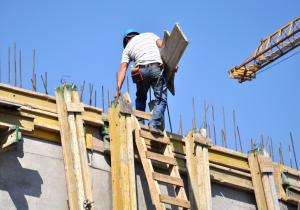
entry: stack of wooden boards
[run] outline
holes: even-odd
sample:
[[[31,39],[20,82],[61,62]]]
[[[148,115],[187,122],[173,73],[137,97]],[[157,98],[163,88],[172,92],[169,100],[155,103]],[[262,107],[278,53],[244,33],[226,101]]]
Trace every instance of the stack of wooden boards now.
[[[167,82],[169,91],[174,95],[175,95],[175,87],[174,85],[175,75],[179,61],[185,50],[188,44],[188,40],[180,28],[178,23],[176,23],[171,33],[171,34],[167,31],[164,32],[164,47],[161,51],[161,56],[163,60],[165,68],[167,72]]]

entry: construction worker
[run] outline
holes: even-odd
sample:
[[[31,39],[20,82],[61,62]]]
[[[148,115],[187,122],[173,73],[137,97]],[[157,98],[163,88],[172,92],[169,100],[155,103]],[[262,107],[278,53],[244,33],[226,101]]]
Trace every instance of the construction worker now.
[[[128,29],[123,38],[123,46],[124,48],[121,63],[118,74],[117,89],[115,93],[115,98],[120,97],[120,92],[126,73],[128,65],[131,61],[135,62],[135,66],[131,71],[133,82],[135,82],[137,87],[135,104],[137,110],[145,111],[146,107],[147,93],[151,85],[155,98],[155,102],[151,119],[149,122],[149,130],[153,133],[162,135],[163,133],[161,123],[167,104],[167,92],[166,75],[163,69],[163,63],[160,54],[159,48],[163,48],[163,41],[158,36],[153,33],[139,33],[133,29]]]

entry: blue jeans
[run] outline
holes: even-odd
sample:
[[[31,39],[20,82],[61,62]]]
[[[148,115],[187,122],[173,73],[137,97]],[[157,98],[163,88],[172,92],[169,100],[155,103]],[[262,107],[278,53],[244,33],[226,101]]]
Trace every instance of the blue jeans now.
[[[162,118],[167,105],[167,89],[166,76],[165,71],[161,78],[160,77],[160,75],[162,71],[163,70],[158,67],[146,67],[141,69],[141,73],[143,76],[143,81],[140,82],[136,84],[137,86],[136,99],[135,104],[136,102],[136,109],[141,111],[145,111],[146,107],[147,93],[150,87],[150,85],[153,89],[154,94],[155,98],[155,103],[152,115],[152,119],[149,121],[149,125],[151,125],[155,127],[160,127]],[[158,82],[159,77],[160,79]]]

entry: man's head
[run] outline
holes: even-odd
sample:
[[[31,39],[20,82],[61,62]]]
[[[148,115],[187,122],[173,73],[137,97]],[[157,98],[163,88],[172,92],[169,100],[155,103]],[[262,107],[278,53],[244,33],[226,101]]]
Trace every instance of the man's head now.
[[[139,33],[134,29],[127,29],[123,37],[123,47],[125,48],[127,44],[131,38],[137,35],[139,35]]]

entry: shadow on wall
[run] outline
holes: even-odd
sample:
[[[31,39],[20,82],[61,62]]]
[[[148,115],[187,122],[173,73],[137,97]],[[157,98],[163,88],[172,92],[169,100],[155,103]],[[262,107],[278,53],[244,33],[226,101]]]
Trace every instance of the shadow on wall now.
[[[38,171],[30,169],[23,168],[19,160],[19,159],[24,157],[23,146],[23,140],[17,146],[11,149],[0,154],[0,190],[7,191],[17,210],[28,210],[29,208],[25,195],[30,196],[37,197],[41,197],[41,185],[43,184],[43,180]]]

